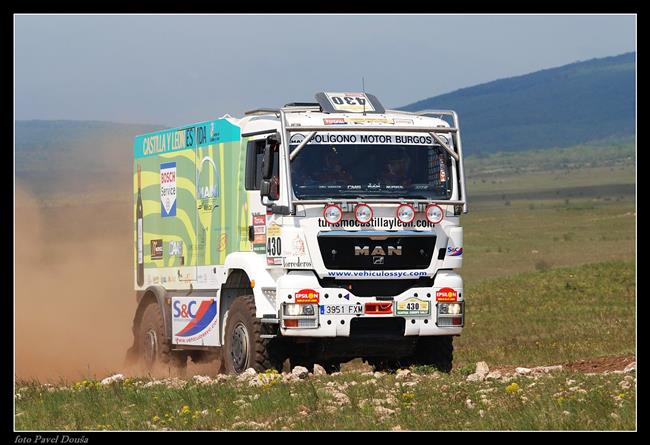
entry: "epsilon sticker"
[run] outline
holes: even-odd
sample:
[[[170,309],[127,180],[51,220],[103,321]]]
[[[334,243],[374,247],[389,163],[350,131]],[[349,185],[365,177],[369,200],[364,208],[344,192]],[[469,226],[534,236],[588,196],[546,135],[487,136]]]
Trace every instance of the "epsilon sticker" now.
[[[441,302],[456,302],[458,293],[454,289],[447,287],[439,289],[436,293],[436,301]]]
[[[297,303],[319,303],[319,293],[312,289],[304,289],[294,294],[296,304]]]

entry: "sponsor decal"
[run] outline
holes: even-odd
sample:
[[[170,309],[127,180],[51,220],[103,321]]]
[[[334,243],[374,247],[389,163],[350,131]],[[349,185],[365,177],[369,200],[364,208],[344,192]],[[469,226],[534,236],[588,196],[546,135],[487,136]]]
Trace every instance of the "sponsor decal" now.
[[[315,144],[371,144],[375,145],[379,144],[400,145],[425,145],[429,146],[438,145],[431,135],[423,134],[417,134],[371,133],[344,133],[340,132],[336,133],[329,133],[323,132],[317,134],[309,141],[308,145]],[[297,133],[292,136],[290,140],[290,145],[296,145],[302,142],[305,137],[303,134]],[[350,122],[351,118],[345,118]],[[363,123],[359,121],[355,123]]]
[[[394,123],[397,125],[413,125],[413,120],[409,119],[394,119]]]
[[[389,218],[373,217],[368,223],[361,223],[354,219],[341,219],[338,223],[332,224],[328,223],[324,218],[318,218],[318,227],[341,227],[345,228],[372,227],[391,229],[399,227],[420,228],[428,228],[435,227],[435,225],[426,219],[420,218],[407,223],[401,221],[395,217]]]
[[[313,303],[319,303],[319,293],[312,289],[302,289],[294,294],[295,303],[306,303],[304,304]]]
[[[281,234],[281,227],[278,225],[274,223],[270,224],[267,231],[267,235],[270,236],[280,236]]]
[[[395,120],[387,118],[357,117],[350,117],[345,119],[345,121],[354,124],[373,124],[378,123],[393,124]]]
[[[151,258],[153,260],[163,259],[164,250],[163,252],[163,240],[161,239],[150,240]]]
[[[259,253],[266,253],[266,215],[260,214],[252,214],[253,226],[254,228],[253,251]]]
[[[450,256],[461,256],[463,252],[463,247],[448,247],[447,250],[447,255]]]
[[[202,159],[198,170],[197,199],[197,208],[201,215],[206,214],[210,214],[218,205],[219,198],[218,179],[218,171],[215,163],[208,155]],[[207,228],[209,224],[209,216],[207,220],[201,219],[203,227]]]
[[[305,255],[305,244],[303,240],[300,236],[301,235],[296,234],[292,242],[293,251],[293,255],[298,256],[298,257],[304,255]]]
[[[446,170],[447,172],[444,156],[440,155],[438,159],[439,159],[439,181],[441,182],[445,182],[447,178],[447,175]]]
[[[397,302],[396,311],[396,315],[407,315],[411,316],[424,315],[430,315],[430,305],[429,301],[419,299],[415,297],[411,297],[405,300]]]
[[[282,258],[277,258],[267,257],[267,265],[278,266],[282,265]]]
[[[176,216],[176,162],[170,162],[166,163],[160,164],[160,189],[161,211],[161,217],[167,217]]]
[[[457,291],[451,288],[446,287],[439,289],[436,293],[436,301],[441,302],[457,302]]]
[[[170,241],[169,244],[169,255],[172,256],[183,256],[183,242],[182,240],[179,240],[175,241]]]
[[[186,302],[179,300],[173,300],[172,314],[175,330],[174,336],[182,338],[175,339],[179,343],[191,343],[201,338],[210,333],[217,324],[217,304],[215,299],[191,299]]]
[[[302,261],[300,257],[299,257],[294,262],[292,257],[292,261],[288,261],[284,258],[284,267],[289,268],[311,268],[313,264],[309,261]]]
[[[343,125],[347,124],[346,120],[343,118],[325,118],[323,119],[324,125],[339,125],[339,124]]]
[[[364,277],[387,278],[413,277],[417,277],[431,275],[424,271],[396,271],[374,270],[369,271],[364,270],[362,271],[327,271],[327,276],[332,277]]]

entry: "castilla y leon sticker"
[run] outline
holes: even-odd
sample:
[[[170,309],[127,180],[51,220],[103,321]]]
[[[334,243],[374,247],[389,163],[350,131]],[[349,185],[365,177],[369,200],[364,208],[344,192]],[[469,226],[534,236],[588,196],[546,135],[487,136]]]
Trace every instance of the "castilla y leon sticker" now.
[[[436,293],[436,301],[441,302],[456,302],[458,295],[457,291],[451,288],[446,287],[439,289]]]
[[[295,293],[295,303],[319,303],[319,293],[311,289],[304,289]]]

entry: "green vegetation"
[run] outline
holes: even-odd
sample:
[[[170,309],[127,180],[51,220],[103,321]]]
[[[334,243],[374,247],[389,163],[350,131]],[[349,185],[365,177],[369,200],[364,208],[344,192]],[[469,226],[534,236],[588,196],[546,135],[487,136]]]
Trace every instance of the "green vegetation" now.
[[[454,341],[456,367],[470,366],[479,361],[503,365],[528,366],[542,366],[604,356],[635,354],[635,263],[617,261],[566,268],[558,268],[475,282],[466,281],[464,292],[467,300],[466,326],[462,335]]]
[[[535,430],[552,429],[635,430],[636,383],[633,375],[609,374],[589,375],[566,372],[537,378],[516,377],[509,381],[466,382],[464,375],[454,372],[448,375],[431,374],[399,378],[393,374],[378,376],[351,373],[313,378],[295,382],[271,381],[276,383],[255,386],[230,378],[214,384],[200,385],[189,381],[176,387],[164,384],[143,388],[145,380],[129,380],[104,386],[94,381],[83,381],[69,387],[46,388],[35,383],[19,382],[16,400],[16,429],[81,430],[333,430]]]
[[[627,136],[635,133],[636,53],[628,53],[617,56],[578,62],[555,68],[547,69],[520,76],[502,79],[426,99],[400,108],[407,111],[417,111],[431,109],[453,109],[459,113],[464,145],[466,153],[489,153],[497,151],[516,151],[534,148],[564,147],[614,136]]]

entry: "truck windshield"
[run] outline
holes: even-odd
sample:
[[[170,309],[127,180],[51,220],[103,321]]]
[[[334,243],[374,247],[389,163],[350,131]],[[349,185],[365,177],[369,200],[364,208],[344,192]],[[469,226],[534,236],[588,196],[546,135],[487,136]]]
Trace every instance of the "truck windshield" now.
[[[435,145],[410,145],[366,144],[362,145],[344,144],[307,144],[291,162],[291,174],[294,192],[298,199],[317,199],[339,197],[363,198],[384,197],[398,197],[422,199],[450,199],[452,191],[451,168],[451,157],[442,147]],[[291,151],[298,145],[291,145]]]

